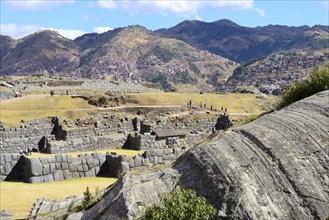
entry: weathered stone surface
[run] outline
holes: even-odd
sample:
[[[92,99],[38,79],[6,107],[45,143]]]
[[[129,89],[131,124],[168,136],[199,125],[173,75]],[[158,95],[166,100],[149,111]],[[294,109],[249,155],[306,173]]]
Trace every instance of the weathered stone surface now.
[[[45,175],[49,174],[50,170],[50,166],[51,165],[47,164],[43,166],[43,169],[42,174]]]
[[[142,165],[141,157],[138,155],[136,155],[134,159],[134,163],[135,167],[138,167]]]
[[[78,164],[74,163],[70,163],[72,164],[69,164],[69,171],[72,172],[76,172],[78,169]]]
[[[28,183],[39,183],[44,182],[44,178],[41,176],[32,176],[34,177],[30,177],[28,180]]]
[[[43,167],[42,164],[38,158],[30,158],[31,168],[31,172],[33,176],[41,176],[42,174]]]
[[[69,215],[66,219],[67,220],[80,220],[83,214],[82,212],[77,212],[79,213],[73,213]]]
[[[132,219],[137,216],[140,216],[145,207],[159,202],[158,194],[168,192],[172,190],[174,181],[178,175],[178,173],[172,169],[166,169],[158,172],[142,175],[126,175],[118,182],[113,185],[109,190],[109,191],[103,199],[93,207],[84,213],[81,219],[84,220],[94,220],[98,219],[102,220],[109,219],[113,220],[122,219]]]
[[[130,169],[129,164],[127,162],[123,162],[121,163],[122,167],[122,171],[125,172],[129,171]]]
[[[186,155],[181,163],[174,168],[181,173],[181,185],[195,190],[198,194],[203,196],[219,210],[218,218],[239,219],[320,219],[328,216],[329,204],[329,185],[327,180],[329,173],[329,90],[291,105],[280,111],[264,116],[253,122],[238,128],[201,145]]]
[[[83,195],[80,195],[76,196],[71,196],[65,199],[54,200],[48,199],[39,199],[35,201],[29,213],[29,216],[35,216],[31,218],[28,219],[47,220],[58,219],[62,219],[66,214],[69,210],[71,208],[76,207],[81,204],[81,201],[83,197]],[[81,214],[77,213],[76,213],[69,218],[71,219],[79,219]],[[75,217],[77,218],[72,218]]]
[[[62,170],[57,170],[54,174],[54,179],[55,181],[59,181],[64,180],[64,175]]]
[[[47,174],[49,175],[45,175],[44,178],[44,182],[53,182],[54,181],[54,177],[53,174]]]

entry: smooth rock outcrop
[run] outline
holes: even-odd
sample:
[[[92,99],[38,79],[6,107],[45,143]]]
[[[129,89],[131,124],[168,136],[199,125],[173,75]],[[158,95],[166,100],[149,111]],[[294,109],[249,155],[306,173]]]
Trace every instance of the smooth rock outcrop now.
[[[170,192],[173,188],[174,184],[177,180],[178,174],[175,170],[168,168],[160,171],[141,175],[132,175],[130,174],[126,175],[111,187],[108,192],[104,195],[103,199],[90,209],[84,213],[81,219],[84,220],[105,220],[109,219],[113,220],[130,219],[134,219],[140,216],[145,211],[145,207],[160,202],[159,195],[162,193]]]
[[[181,175],[180,183],[184,187],[191,188],[204,197],[219,210],[218,219],[320,219],[329,215],[329,91],[325,91],[291,105],[277,112],[264,116],[253,122],[240,127],[215,138],[208,142],[203,144],[187,154],[181,163],[174,167]]]

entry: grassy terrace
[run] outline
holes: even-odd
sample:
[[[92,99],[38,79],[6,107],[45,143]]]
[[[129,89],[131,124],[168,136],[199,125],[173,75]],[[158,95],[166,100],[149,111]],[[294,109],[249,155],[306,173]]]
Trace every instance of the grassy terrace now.
[[[79,98],[72,98],[69,96],[55,96],[51,97],[48,93],[41,95],[30,95],[13,99],[0,101],[0,119],[6,126],[17,127],[19,126],[21,120],[29,121],[35,118],[45,118],[49,116],[57,116],[69,119],[75,119],[85,117],[92,112],[96,113],[100,111],[110,111],[112,108],[104,109],[100,109],[88,104],[86,100]],[[179,105],[186,106],[187,100],[192,99],[192,105],[199,106],[200,102],[207,103],[208,109],[212,104],[214,108],[219,109],[223,106],[228,108],[228,111],[232,113],[247,113],[259,114],[263,111],[260,106],[265,102],[274,99],[271,97],[260,99],[256,98],[256,95],[248,94],[200,94],[178,93],[147,93],[143,94],[129,94],[127,98],[138,106],[162,106]]]
[[[261,103],[269,100],[273,100],[273,97],[267,97],[263,99],[259,99],[253,94],[238,94],[234,93],[226,94],[211,94],[181,93],[147,93],[143,94],[132,94],[128,95],[128,99],[137,103],[141,105],[181,105],[186,106],[188,100],[192,99],[192,105],[199,107],[201,100],[203,104],[207,103],[208,110],[212,104],[214,108],[220,110],[221,107],[227,107],[229,112],[236,113],[242,113],[246,112],[258,114],[262,112],[260,105]]]
[[[1,198],[0,205],[0,209],[6,209],[15,214],[15,218],[21,218],[26,217],[34,201],[39,198],[58,199],[62,199],[72,195],[76,195],[81,194],[85,191],[88,186],[92,193],[96,191],[94,190],[98,187],[99,189],[104,188],[114,183],[117,179],[113,178],[95,177],[88,177],[90,178],[85,178],[62,181],[42,183],[33,184],[29,184],[20,182],[0,182],[0,192]]]
[[[124,155],[129,158],[130,158],[138,154],[142,154],[144,151],[129,150],[125,149],[110,149],[106,150],[97,150],[96,152],[103,154],[105,154],[108,152],[115,152],[119,155]],[[78,155],[91,154],[95,152],[96,151],[88,151],[84,152],[76,152],[64,153],[73,157],[78,157]],[[27,156],[30,157],[36,157],[34,158],[45,157],[53,156],[56,154],[47,154],[37,153],[33,153],[32,156]]]
[[[16,127],[19,126],[21,120],[31,120],[37,118],[45,118],[49,116],[57,116],[74,119],[88,116],[88,111],[92,111],[94,107],[90,105],[84,100],[80,98],[72,98],[69,96],[52,96],[48,95],[30,95],[18,98],[0,101],[0,115],[1,121],[7,125]]]

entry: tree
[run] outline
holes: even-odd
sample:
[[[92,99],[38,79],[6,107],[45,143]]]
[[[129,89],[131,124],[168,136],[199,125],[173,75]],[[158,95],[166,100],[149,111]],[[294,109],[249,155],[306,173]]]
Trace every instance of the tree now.
[[[152,205],[151,207],[147,208],[145,214],[138,220],[208,220],[214,217],[216,212],[215,208],[210,205],[206,204],[206,199],[202,197],[198,197],[194,191],[189,189],[182,189],[177,185],[172,192],[161,196],[161,201],[160,205],[156,204]]]
[[[288,88],[284,90],[283,94],[283,98],[281,103],[281,107],[283,107],[289,104],[307,97],[319,92],[329,89],[329,63],[326,63],[324,67],[322,68],[315,67],[313,73],[305,80],[301,82],[297,83],[293,82]]]

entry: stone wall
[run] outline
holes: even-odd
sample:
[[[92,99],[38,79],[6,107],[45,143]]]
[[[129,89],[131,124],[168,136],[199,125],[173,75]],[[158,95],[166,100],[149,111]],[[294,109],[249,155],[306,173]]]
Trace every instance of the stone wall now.
[[[38,150],[43,137],[46,137],[49,142],[52,151],[47,153],[59,153],[81,151],[86,151],[100,149],[118,148],[122,147],[126,140],[126,136],[122,133],[133,130],[132,122],[128,119],[124,119],[113,122],[108,122],[104,124],[99,124],[95,127],[72,129],[63,129],[63,126],[59,124],[57,118],[55,124],[43,124],[32,126],[21,126],[21,128],[8,128],[0,127],[0,153],[17,153],[21,150],[25,150],[29,147]]]
[[[120,148],[123,146],[127,139],[127,135],[118,133],[116,134],[115,134],[100,136],[91,135],[86,137],[76,138],[71,138],[65,141],[49,141],[49,153],[56,153],[77,152],[97,150],[107,149]]]
[[[38,145],[43,136],[47,136],[48,139],[51,139],[55,137],[51,134],[53,128],[52,125],[41,125],[37,127],[35,126],[21,126],[21,128],[6,128],[2,127],[0,130],[0,152],[3,153],[17,153],[21,150],[25,150],[29,147],[33,148],[38,149]]]
[[[160,130],[173,129],[183,129],[197,131],[201,131],[205,132],[215,126],[218,117],[216,116],[211,118],[205,119],[199,119],[195,121],[189,121],[188,119],[182,118],[176,120],[178,121],[163,120],[159,120],[154,124],[153,124],[148,121],[143,122],[142,125],[143,128],[142,131],[146,130],[145,131],[147,132],[155,130]]]
[[[54,156],[35,158],[31,158],[18,154],[0,154],[0,180],[3,181],[5,180],[22,181],[29,183],[51,182],[86,177],[91,177],[99,175],[104,175],[114,177],[120,177],[123,173],[142,166],[149,166],[168,163],[177,159],[184,151],[184,150],[177,148],[167,148],[165,149],[154,149],[149,151],[145,151],[142,155],[137,155],[129,160],[123,155],[105,155],[97,153],[94,153],[90,155],[81,155],[75,158],[66,154],[58,154]]]
[[[122,165],[124,166],[122,167],[132,169],[143,166],[148,166],[166,164],[176,160],[186,149],[176,148],[165,148],[163,149],[153,149],[146,151],[141,155],[137,155],[131,159],[122,163],[127,163]]]
[[[102,166],[104,165],[105,159],[105,155],[95,153],[91,155],[82,155],[76,158],[65,154],[59,154],[54,156],[35,158],[28,158],[24,157],[23,165],[23,181],[26,182],[31,183],[50,182],[54,181],[67,180],[75,178],[92,177],[100,174],[103,170]]]
[[[37,126],[21,126],[21,128],[1,128],[0,131],[1,138],[5,139],[14,138],[34,137],[35,136],[45,136],[51,134],[53,127],[52,125],[41,125]]]
[[[144,150],[151,149],[158,149],[167,147],[169,145],[168,140],[167,138],[157,138],[157,136],[149,133],[140,134],[136,133],[133,133],[128,135],[127,142],[126,142],[124,147],[127,148],[137,150],[146,149]],[[192,133],[188,134],[184,137],[170,137],[170,139],[174,139],[175,140],[174,147],[183,147],[187,148],[191,147],[195,144],[200,140],[206,138],[207,134],[205,133],[201,133],[191,134]]]
[[[0,155],[0,181],[9,180],[17,180],[21,179],[23,174],[22,171],[22,166],[21,159],[22,155],[18,154],[13,154],[3,153],[1,154]]]
[[[141,155],[139,154],[135,156],[131,159],[127,159],[124,155],[107,155],[106,158],[107,173],[109,176],[118,178],[126,172],[128,172],[136,168],[143,167],[147,167],[166,164],[175,161],[178,157],[184,153],[186,149],[176,148],[165,148],[163,149],[154,149],[146,151]]]
[[[88,92],[84,92],[84,90],[106,90],[111,91],[112,94],[116,95],[134,93],[148,93],[163,92],[159,89],[149,88],[137,83],[127,82],[129,83],[122,82],[114,84],[108,81],[100,80],[85,80],[81,85],[61,86],[48,86],[47,83],[33,82],[23,82],[19,84],[15,85],[15,88],[19,90],[24,94],[29,94],[32,90],[34,94],[38,93],[41,94],[51,90],[55,91],[55,95],[65,95],[68,90],[70,95],[80,95],[89,94]]]

